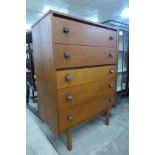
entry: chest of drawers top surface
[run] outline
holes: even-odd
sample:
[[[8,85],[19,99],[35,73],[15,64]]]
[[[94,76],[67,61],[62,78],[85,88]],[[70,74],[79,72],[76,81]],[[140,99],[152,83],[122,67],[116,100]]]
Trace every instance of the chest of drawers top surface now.
[[[118,30],[114,28],[107,25],[102,24],[98,23],[92,21],[77,17],[78,16],[74,16],[67,14],[62,13],[57,11],[51,10],[48,11],[48,12],[37,21],[32,25],[32,28],[36,25],[44,18],[49,14],[52,14],[53,16],[60,17],[66,19],[74,20],[78,22],[82,22],[88,24],[89,24],[100,27],[108,29],[115,31],[116,31]]]
[[[53,11],[49,11],[44,17],[32,26],[34,57],[37,88],[39,107],[39,112],[41,116],[50,127],[52,129],[58,134],[64,132],[69,128],[71,128],[99,113],[104,112],[115,103],[116,89],[117,58],[117,31],[110,27],[75,17]]]

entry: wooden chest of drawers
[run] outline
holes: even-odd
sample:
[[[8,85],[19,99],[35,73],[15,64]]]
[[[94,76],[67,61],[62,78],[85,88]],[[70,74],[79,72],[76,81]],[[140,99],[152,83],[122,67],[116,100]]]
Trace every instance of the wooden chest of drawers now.
[[[117,32],[115,29],[71,16],[56,12],[50,10],[45,16],[32,26],[34,57],[38,98],[39,112],[42,118],[57,135],[67,131],[67,146],[70,151],[72,148],[72,144],[71,129],[77,125],[101,113],[106,112],[106,124],[109,125],[109,108],[115,104],[116,90],[117,57]]]

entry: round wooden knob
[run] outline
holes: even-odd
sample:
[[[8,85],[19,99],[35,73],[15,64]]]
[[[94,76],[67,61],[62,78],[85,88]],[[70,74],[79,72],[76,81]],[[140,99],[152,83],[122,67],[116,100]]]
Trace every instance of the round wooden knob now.
[[[109,56],[112,57],[114,56],[114,53],[112,52],[110,52]]]
[[[113,86],[112,82],[111,84],[110,82],[109,87],[112,88]]]
[[[72,121],[74,117],[72,115],[68,115],[67,118],[69,121]]]
[[[65,26],[64,27],[63,29],[64,33],[69,33],[70,31],[69,27]]]
[[[66,97],[68,101],[69,99],[69,101],[73,99],[73,96],[72,95],[67,95]]]
[[[66,80],[69,81],[72,79],[70,75],[66,75]]]
[[[65,51],[64,53],[64,57],[67,58],[71,57],[71,52],[69,51]]]
[[[110,36],[109,39],[110,40],[114,40],[114,37]]]
[[[110,73],[114,73],[114,71],[112,69],[108,72]]]

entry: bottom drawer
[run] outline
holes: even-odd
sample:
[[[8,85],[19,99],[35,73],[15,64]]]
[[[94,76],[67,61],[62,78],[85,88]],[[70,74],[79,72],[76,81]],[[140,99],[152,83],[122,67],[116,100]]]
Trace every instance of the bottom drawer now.
[[[110,96],[103,96],[96,99],[91,100],[90,102],[82,105],[79,105],[70,109],[65,110],[63,111],[59,111],[59,132],[63,132],[68,128],[73,127],[80,123],[81,123],[98,114],[105,111],[105,110],[113,105],[114,105],[115,101],[115,94],[114,94]]]

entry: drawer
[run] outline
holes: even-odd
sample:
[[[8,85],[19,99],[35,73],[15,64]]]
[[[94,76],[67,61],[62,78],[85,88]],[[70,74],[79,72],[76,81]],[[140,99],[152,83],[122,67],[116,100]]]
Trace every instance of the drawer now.
[[[57,89],[59,89],[73,86],[82,84],[91,82],[100,80],[109,78],[116,77],[116,65],[113,65],[109,66],[104,66],[96,67],[86,68],[76,69],[56,71],[57,83]]]
[[[82,105],[86,103],[88,103],[92,100],[99,97],[106,96],[110,96],[110,95],[115,93],[116,91],[115,79],[113,78],[109,79],[107,79],[93,82],[91,83],[75,86],[58,90],[57,92],[58,96],[58,106],[59,110],[62,110],[74,107],[81,104]]]
[[[115,101],[115,95],[111,96],[104,96],[93,99],[89,101],[89,103],[81,105],[78,106],[73,108],[61,111],[59,111],[59,128],[60,132],[62,132],[66,129],[70,127],[73,127],[82,122],[87,120],[92,117],[102,112],[107,111],[105,110],[113,105],[114,105]]]
[[[81,22],[77,22],[72,20],[66,19],[59,17],[53,17],[53,27],[54,31],[53,32],[54,41],[55,43],[68,44],[84,45],[97,46],[116,47],[116,39],[117,32],[113,30],[106,29],[101,27],[94,26],[89,24],[86,24]]]
[[[54,55],[55,65],[57,69],[62,68],[76,67],[87,66],[99,65],[108,64],[116,64],[117,56],[116,48],[97,47],[85,46],[73,45],[69,45],[55,44],[54,47]]]

